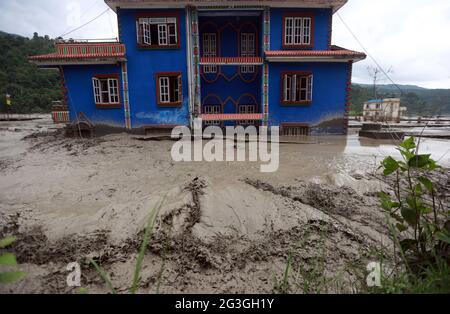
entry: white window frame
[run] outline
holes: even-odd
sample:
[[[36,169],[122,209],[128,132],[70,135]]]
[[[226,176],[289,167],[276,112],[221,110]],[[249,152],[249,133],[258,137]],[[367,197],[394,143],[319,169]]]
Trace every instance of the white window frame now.
[[[293,103],[312,102],[313,98],[313,75],[311,74],[307,75],[303,74],[297,74],[293,73],[291,74],[284,74],[283,81],[283,102],[288,103]],[[302,87],[302,82],[305,82],[306,87]],[[305,97],[302,97],[302,92],[304,92]]]
[[[159,46],[163,47],[178,46],[178,17],[142,17],[137,19],[136,25],[137,29],[137,40],[138,44],[145,46]],[[152,27],[156,27],[156,31],[158,35],[158,38],[152,38]],[[152,42],[153,39],[156,42]]]
[[[171,99],[171,92],[170,92],[172,87],[170,83],[171,82],[171,78],[175,78],[175,75],[166,75],[159,76],[158,80],[159,96],[159,103],[162,104],[173,104],[182,102],[182,78],[181,74],[176,77],[178,86],[174,86],[174,94],[176,94],[178,99]]]
[[[168,28],[167,24],[158,24],[158,45],[161,46],[167,46],[169,38],[168,37]]]
[[[221,105],[205,105],[203,108],[203,113],[206,114],[221,114],[222,112]],[[210,121],[204,121],[204,125],[209,126],[219,126],[221,125],[221,121],[217,120],[214,120]]]
[[[101,99],[101,84],[99,79],[94,77],[92,80],[93,82],[94,100],[96,104],[98,104],[102,103]]]
[[[238,108],[239,114],[251,114],[256,113],[256,104],[245,104],[243,105],[239,105]],[[252,125],[254,122],[254,120],[242,120],[237,122],[238,125]]]
[[[116,78],[99,78],[95,77],[91,80],[93,81],[93,86],[94,100],[95,104],[109,104],[113,105],[120,104],[119,84],[119,80]],[[102,90],[102,81],[107,81],[107,90]],[[105,95],[109,102],[103,102],[103,95]]]
[[[284,37],[283,41],[285,46],[307,46],[311,45],[312,35],[312,31],[313,17],[303,17],[285,17],[284,28]]]
[[[159,93],[160,103],[170,103],[170,78],[167,76],[162,76],[160,77],[159,78]]]
[[[118,84],[119,84],[118,80],[113,78],[109,78],[108,81],[109,100],[111,104],[118,104],[119,102],[119,88]]]
[[[241,33],[241,56],[244,57],[255,57],[256,53],[256,45],[255,34],[253,33]],[[246,66],[241,66],[241,73],[254,73],[255,71],[255,66],[253,65],[244,65]]]
[[[203,33],[202,37],[203,45],[202,44],[203,52],[203,56],[206,57],[216,57],[217,55],[217,37],[216,33]],[[207,74],[216,73],[217,73],[217,66],[215,65],[207,65],[203,66],[203,73]]]
[[[151,45],[151,35],[150,24],[146,22],[145,22],[141,24],[142,26],[142,38],[143,44],[147,45]]]

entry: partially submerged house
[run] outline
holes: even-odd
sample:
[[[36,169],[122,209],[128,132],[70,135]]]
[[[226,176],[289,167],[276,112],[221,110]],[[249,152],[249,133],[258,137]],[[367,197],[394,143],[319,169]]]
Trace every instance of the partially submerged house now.
[[[333,14],[346,4],[347,0],[272,0],[251,1],[159,0],[106,0],[107,4],[117,13],[119,32],[118,42],[88,42],[58,41],[55,53],[30,57],[31,61],[41,67],[59,68],[63,82],[64,102],[69,107],[71,123],[82,121],[97,128],[106,127],[130,130],[164,130],[180,125],[192,125],[193,119],[202,117],[205,125],[256,125],[281,126],[281,132],[286,135],[307,134],[311,132],[346,133],[352,64],[365,58],[365,54],[335,46],[331,43]]]
[[[363,110],[363,121],[384,122],[392,122],[399,123],[402,116],[406,113],[407,109],[406,107],[401,107],[401,98],[388,98],[386,99],[380,99],[370,100],[364,103]]]

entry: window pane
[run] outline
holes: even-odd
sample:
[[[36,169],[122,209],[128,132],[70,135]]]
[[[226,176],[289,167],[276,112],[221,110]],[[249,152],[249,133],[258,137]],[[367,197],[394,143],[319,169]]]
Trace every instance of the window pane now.
[[[302,43],[306,45],[308,45],[310,44],[311,32],[311,18],[304,18],[303,21],[303,32],[302,30],[303,36]]]
[[[167,31],[167,25],[165,24],[159,24],[158,27],[158,39],[159,45],[166,45],[168,44]]]
[[[170,45],[174,45],[177,44],[177,33],[176,24],[170,24],[168,25],[169,39],[169,43]]]

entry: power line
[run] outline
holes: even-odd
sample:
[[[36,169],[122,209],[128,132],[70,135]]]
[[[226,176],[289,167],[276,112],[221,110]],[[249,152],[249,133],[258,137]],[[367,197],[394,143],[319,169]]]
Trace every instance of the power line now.
[[[337,15],[347,29],[358,43],[365,52],[372,60],[376,65],[388,79],[400,92],[402,94],[404,94],[403,90],[395,83],[389,75],[380,65],[377,61],[369,52],[358,38],[343,19],[339,13],[340,12],[336,12]]]
[[[80,19],[84,17],[86,14],[88,12],[95,6],[100,2],[98,2],[99,0],[96,1],[92,4],[94,5],[92,5],[88,8],[81,14]],[[70,26],[66,28],[63,33],[64,34],[70,30],[71,28],[71,26]],[[57,37],[63,37],[61,36],[63,35],[59,36]]]
[[[84,27],[93,22],[102,16],[110,10],[109,8],[107,9],[97,16],[89,21],[78,27],[58,37],[62,37],[70,34]]]

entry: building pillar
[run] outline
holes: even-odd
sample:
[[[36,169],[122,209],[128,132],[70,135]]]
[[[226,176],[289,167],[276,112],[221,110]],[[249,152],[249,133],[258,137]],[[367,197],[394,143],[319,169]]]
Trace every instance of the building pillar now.
[[[269,65],[267,61],[264,61],[262,68],[262,96],[261,98],[263,118],[263,126],[269,126]],[[263,14],[263,57],[264,59],[265,52],[270,50],[270,18],[271,16],[270,7],[265,7]]]
[[[190,17],[191,21],[190,26],[190,31],[191,35],[190,40],[190,49],[188,49],[192,57],[192,61],[190,62],[192,74],[192,102],[191,125],[193,121],[192,120],[200,116],[201,112],[201,87],[200,64],[200,58],[199,35],[198,12],[196,8],[192,7],[190,9]]]

